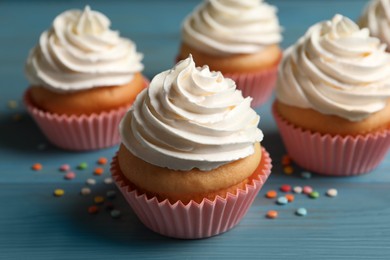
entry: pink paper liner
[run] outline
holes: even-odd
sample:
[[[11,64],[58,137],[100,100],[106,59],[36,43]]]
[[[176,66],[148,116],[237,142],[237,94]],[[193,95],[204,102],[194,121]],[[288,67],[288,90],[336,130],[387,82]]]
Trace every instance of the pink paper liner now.
[[[44,111],[36,107],[32,102],[30,97],[29,90],[27,90],[24,95],[24,102],[28,111],[38,125],[41,130],[51,143],[61,148],[69,150],[80,151],[95,150],[110,147],[120,143],[120,137],[118,127],[121,120],[131,105],[121,107],[117,109],[97,114],[85,115],[75,116],[77,115],[60,115]],[[148,84],[148,82],[145,78],[145,88]]]
[[[321,134],[317,132],[313,132],[297,127],[283,119],[278,113],[274,102],[272,112],[275,119],[287,151],[290,156],[297,164],[306,169],[320,174],[332,176],[353,176],[368,173],[378,166],[385,156],[390,147],[390,129],[356,136],[345,136],[325,134]]]
[[[111,172],[117,186],[124,196],[142,223],[151,230],[162,235],[175,238],[188,239],[193,239],[204,238],[220,234],[236,226],[245,215],[250,207],[259,191],[269,176],[272,167],[270,158],[268,152],[262,147],[262,158],[257,171],[259,172],[258,179],[253,180],[251,184],[247,184],[245,190],[238,189],[236,194],[228,193],[225,199],[219,196],[213,201],[205,199],[200,203],[194,201],[184,204],[180,201],[172,204],[167,200],[159,201],[156,197],[148,198],[146,194],[140,193],[136,189],[132,189],[129,182],[122,174],[119,167],[116,155],[111,164]]]
[[[230,78],[236,82],[237,89],[241,90],[244,97],[249,96],[253,98],[251,105],[252,107],[256,107],[260,106],[266,102],[271,96],[275,86],[277,78],[277,72],[278,66],[273,67],[273,68],[258,72],[248,73],[224,73],[224,77]]]

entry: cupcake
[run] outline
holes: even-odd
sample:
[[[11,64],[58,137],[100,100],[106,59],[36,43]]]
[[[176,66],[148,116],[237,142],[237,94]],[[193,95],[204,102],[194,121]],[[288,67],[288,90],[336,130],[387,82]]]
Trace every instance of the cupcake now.
[[[390,146],[390,55],[385,52],[386,46],[376,38],[370,37],[368,29],[361,29],[351,20],[340,15],[335,15],[331,20],[317,23],[311,27],[303,37],[298,40],[296,44],[287,49],[281,63],[276,90],[276,100],[273,106],[273,113],[288,153],[297,164],[309,170],[322,174],[339,176],[356,175],[368,172],[375,168],[386,154]]]
[[[256,107],[266,102],[272,93],[277,75],[277,68],[281,58],[281,50],[278,46],[282,39],[281,30],[276,13],[276,8],[265,3],[261,0],[247,0],[243,1],[227,0],[206,0],[191,13],[184,21],[182,27],[182,40],[177,60],[185,59],[190,53],[199,65],[207,65],[213,70],[222,72],[224,76],[234,80],[244,96],[249,96],[253,97],[252,106]]]
[[[387,44],[387,48],[389,51],[390,41],[390,18],[389,14],[390,10],[390,5],[388,1],[378,0],[373,0],[368,2],[358,22],[361,27],[365,27],[369,29],[371,35],[380,39],[382,42]]]
[[[141,54],[136,52],[136,45],[128,39],[120,37],[119,32],[110,30],[110,20],[104,15],[87,7],[83,10],[71,10],[63,12],[54,19],[52,28],[42,33],[38,43],[30,52],[26,63],[25,72],[30,84],[25,94],[24,99],[28,110],[43,132],[51,142],[61,148],[75,150],[87,150],[103,148],[118,144],[120,140],[117,126],[123,116],[134,101],[136,96],[146,85],[146,81],[141,73],[143,69]]]
[[[111,169],[115,182],[141,221],[150,229],[165,236],[190,239],[214,236],[233,228],[244,216],[270,173],[271,161],[268,153],[260,144],[263,138],[262,130],[258,129],[259,117],[250,106],[251,98],[243,98],[241,92],[237,90],[233,80],[226,78],[219,72],[210,71],[207,66],[196,67],[191,56],[177,64],[173,69],[162,72],[153,78],[148,89],[142,91],[131,108],[124,117],[120,125],[121,144],[117,155],[113,160]]]

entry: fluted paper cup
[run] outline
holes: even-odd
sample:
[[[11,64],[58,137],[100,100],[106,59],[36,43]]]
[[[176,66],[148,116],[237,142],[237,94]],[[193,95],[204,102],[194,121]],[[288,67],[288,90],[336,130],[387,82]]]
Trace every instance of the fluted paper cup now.
[[[275,119],[287,151],[291,158],[300,166],[315,173],[332,176],[353,176],[367,173],[375,169],[384,158],[390,147],[390,129],[356,136],[347,136],[324,134],[313,132],[299,128],[288,122],[279,115],[274,104],[272,108],[273,115]]]
[[[257,177],[255,177],[251,183],[246,185],[246,190],[238,189],[236,194],[228,193],[226,197],[221,197],[217,196],[213,201],[205,199],[199,204],[194,201],[184,204],[180,201],[173,204],[166,200],[160,201],[155,197],[150,198],[145,194],[138,191],[123,175],[120,170],[116,155],[113,159],[111,166],[111,172],[116,184],[142,223],[151,230],[165,236],[184,239],[193,239],[204,238],[220,234],[236,226],[245,215],[250,207],[259,191],[269,176],[272,167],[269,155],[263,147],[262,150],[262,159],[256,171]]]

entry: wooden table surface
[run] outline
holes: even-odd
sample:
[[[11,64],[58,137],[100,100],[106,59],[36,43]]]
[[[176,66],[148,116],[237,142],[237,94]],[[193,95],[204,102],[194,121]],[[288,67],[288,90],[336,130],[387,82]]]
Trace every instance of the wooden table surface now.
[[[111,158],[118,147],[93,152],[75,153],[64,151],[50,145],[26,112],[21,102],[22,95],[28,84],[23,72],[24,63],[30,48],[35,45],[41,32],[49,27],[54,17],[66,9],[83,8],[86,3],[110,17],[114,29],[120,30],[122,35],[135,41],[139,50],[144,53],[145,74],[150,78],[161,71],[172,67],[180,39],[180,22],[196,5],[197,1],[168,0],[164,1],[42,1],[4,1],[0,2],[0,177],[0,259],[196,259],[207,258],[228,259],[233,258],[246,259],[250,257],[260,259],[390,259],[390,153],[376,170],[360,177],[334,178],[314,176],[307,180],[300,176],[301,170],[296,166],[292,175],[283,174],[280,158],[286,153],[270,112],[270,102],[257,110],[261,117],[260,127],[266,135],[263,144],[272,155],[274,167],[271,176],[243,221],[234,229],[224,234],[207,239],[187,241],[165,238],[146,229],[139,221],[119,193],[112,203],[122,214],[120,219],[113,219],[105,208],[95,215],[87,214],[87,208],[94,203],[94,197],[116,189],[113,184],[106,184],[102,181],[110,175],[106,164],[104,176],[93,176],[93,169],[97,167],[96,160],[101,156]],[[279,17],[284,30],[283,48],[295,42],[309,26],[318,21],[331,18],[337,12],[354,19],[358,17],[365,3],[360,0],[299,0],[270,0],[279,10]],[[311,199],[303,195],[296,195],[295,201],[285,206],[276,205],[274,200],[264,198],[266,190],[277,189],[282,184],[299,185],[310,185],[321,194],[319,199]],[[78,176],[73,180],[65,180],[58,167],[65,163],[70,164]],[[91,186],[92,192],[89,196],[81,196],[80,191],[88,177],[95,179],[98,184]],[[266,212],[272,209],[279,210],[279,218],[273,220],[265,218]],[[340,192],[336,198],[329,198],[324,195],[328,188],[335,188]],[[309,214],[303,218],[293,214],[298,207],[305,207]],[[65,189],[64,197],[54,197],[52,193],[55,188]],[[37,161],[43,165],[42,171],[33,171],[29,168]],[[77,170],[76,166],[82,162],[87,162],[89,166],[87,170]],[[12,99],[19,105],[15,108],[8,107]]]

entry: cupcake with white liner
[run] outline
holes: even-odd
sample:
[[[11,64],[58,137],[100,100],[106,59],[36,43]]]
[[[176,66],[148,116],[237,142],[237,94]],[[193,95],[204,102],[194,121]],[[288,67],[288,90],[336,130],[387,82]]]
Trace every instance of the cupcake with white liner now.
[[[210,71],[207,66],[197,68],[191,56],[177,64],[173,69],[163,72],[154,77],[148,88],[139,94],[135,102],[120,124],[122,143],[116,157],[114,157],[111,170],[117,185],[141,221],[149,228],[162,235],[179,238],[203,238],[219,234],[233,228],[246,213],[270,173],[271,161],[268,153],[260,144],[264,136],[258,126],[260,118],[250,106],[251,98],[243,98],[241,92],[237,90],[233,80],[226,78],[219,72]]]
[[[69,10],[62,13],[54,19],[52,27],[41,34],[38,44],[31,50],[26,63],[26,75],[29,81],[30,85],[25,94],[25,102],[28,110],[49,140],[54,144],[64,149],[79,150],[86,150],[97,149],[112,146],[119,143],[119,135],[116,127],[125,113],[132,104],[137,94],[147,85],[147,81],[143,76],[142,54],[138,53],[135,45],[131,40],[120,37],[119,32],[110,30],[110,20],[102,13],[91,10],[87,5],[84,10]]]

